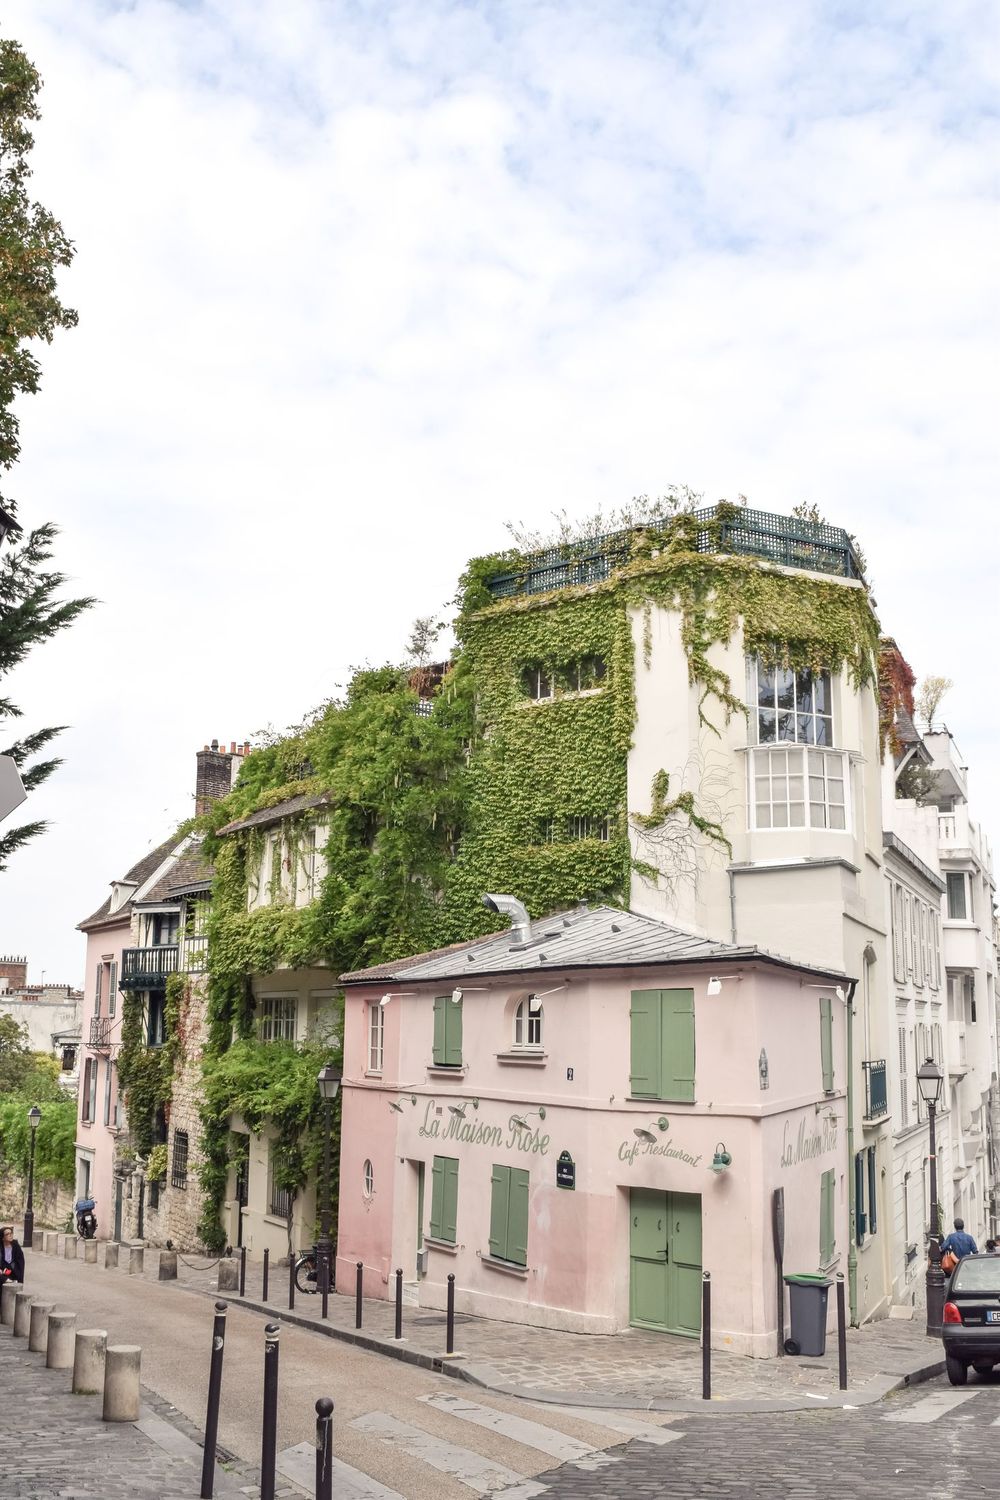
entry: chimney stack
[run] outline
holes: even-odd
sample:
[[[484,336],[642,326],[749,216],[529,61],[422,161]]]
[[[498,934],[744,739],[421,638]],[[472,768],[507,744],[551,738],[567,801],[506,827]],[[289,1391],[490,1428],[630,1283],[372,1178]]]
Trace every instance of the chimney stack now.
[[[220,741],[214,737],[212,743],[196,754],[197,770],[196,774],[195,815],[201,817],[214,802],[226,796],[233,786],[242,756],[250,751],[247,743],[238,748],[235,742],[231,742],[231,749],[220,748]]]

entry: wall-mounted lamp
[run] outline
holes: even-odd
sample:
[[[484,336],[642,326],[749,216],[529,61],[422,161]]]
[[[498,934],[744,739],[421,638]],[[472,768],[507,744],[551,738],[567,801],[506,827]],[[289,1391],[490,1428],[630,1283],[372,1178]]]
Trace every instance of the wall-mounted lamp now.
[[[760,1052],[758,1061],[759,1081],[760,1089],[765,1090],[769,1088],[769,1065],[766,1051],[763,1047]]]
[[[391,1111],[403,1113],[403,1105],[400,1099],[395,1101],[389,1101],[389,1107]],[[417,1096],[413,1094],[409,1096],[411,1105],[416,1106],[417,1100]]]
[[[711,1170],[717,1174],[724,1172],[732,1163],[732,1156],[727,1150],[723,1142],[718,1142],[711,1165]]]
[[[474,1098],[470,1101],[464,1101],[459,1105],[448,1105],[449,1113],[460,1119],[464,1120],[468,1102],[472,1103],[474,1109],[478,1110],[480,1102],[478,1098]]]
[[[818,984],[805,982],[803,987],[813,988],[824,991],[828,994],[833,993],[837,999],[843,1002],[847,999],[845,989],[840,985],[833,986],[829,984]]]
[[[392,999],[397,998],[410,997],[417,992],[388,992],[383,994],[378,1003],[381,1008],[387,1007]]]
[[[534,1010],[534,1002],[553,994],[566,990],[568,988],[568,984],[562,984],[542,992],[537,992],[529,995],[529,1009]]]
[[[643,1127],[635,1127],[633,1133],[639,1139],[651,1142],[655,1142],[657,1138],[651,1129]],[[666,1132],[669,1128],[669,1119],[661,1115],[655,1123],[657,1128],[661,1132]]]
[[[709,997],[718,996],[721,992],[722,981],[732,980],[741,981],[743,976],[739,974],[728,975],[712,976],[708,980],[706,992]]]
[[[546,1110],[544,1106],[540,1106],[537,1110],[530,1111],[526,1111],[524,1115],[510,1115],[508,1124],[520,1130],[527,1130],[531,1128],[527,1117],[535,1113],[543,1121],[546,1117]]]
[[[488,987],[462,987],[456,986],[453,990],[450,997],[452,1002],[456,1004],[460,1003],[465,993],[470,992],[487,992]]]

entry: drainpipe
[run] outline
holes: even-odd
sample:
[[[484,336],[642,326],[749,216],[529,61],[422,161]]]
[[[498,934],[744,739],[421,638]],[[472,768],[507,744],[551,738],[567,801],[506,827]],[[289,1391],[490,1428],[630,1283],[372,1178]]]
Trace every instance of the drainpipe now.
[[[731,931],[731,941],[735,946],[737,939],[735,870],[730,866],[728,870]]]
[[[858,981],[851,979],[846,999],[847,1128],[846,1132],[847,1154],[847,1173],[849,1201],[848,1287],[850,1326],[858,1326],[857,1305],[857,1260],[856,1219],[857,1211],[854,1166],[854,1083],[853,1060],[853,1004]]]

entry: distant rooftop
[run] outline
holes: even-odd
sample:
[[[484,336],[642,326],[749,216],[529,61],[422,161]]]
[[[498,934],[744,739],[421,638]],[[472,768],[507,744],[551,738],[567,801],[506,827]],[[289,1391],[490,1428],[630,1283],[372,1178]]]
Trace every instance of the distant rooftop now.
[[[803,519],[744,508],[721,524],[721,545],[717,545],[707,525],[716,515],[715,505],[694,511],[695,520],[706,523],[706,530],[698,532],[697,551],[708,554],[716,551],[759,558],[772,563],[862,581],[861,560],[849,534],[841,528]],[[495,575],[486,584],[494,600],[601,582],[632,560],[631,540],[642,527],[638,527],[558,545],[527,557],[527,566],[517,572]]]

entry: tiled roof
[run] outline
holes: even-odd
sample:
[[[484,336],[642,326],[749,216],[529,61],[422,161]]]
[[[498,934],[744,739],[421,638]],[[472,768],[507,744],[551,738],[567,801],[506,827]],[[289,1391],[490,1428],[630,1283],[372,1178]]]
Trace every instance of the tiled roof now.
[[[195,886],[203,885],[210,882],[213,874],[213,867],[198,854],[193,854],[180,858],[170,866],[163,876],[145,893],[137,904],[142,907],[148,903],[161,903],[178,900],[183,893]]]
[[[752,946],[736,945],[703,938],[648,917],[604,906],[584,913],[575,911],[532,922],[529,942],[513,943],[510,929],[473,942],[340,976],[346,985],[394,979],[405,972],[407,982],[468,979],[474,976],[562,971],[581,968],[656,967],[669,964],[758,962],[841,981],[847,976],[828,967],[802,963]]]
[[[281,821],[285,818],[325,804],[329,801],[329,793],[325,792],[316,795],[302,794],[233,822],[224,826],[218,830],[219,836],[233,834],[250,828],[267,826]]]
[[[125,882],[133,883],[139,888],[156,870],[176,845],[176,838],[172,837],[146,854],[121,878]],[[79,930],[86,931],[100,927],[118,925],[129,920],[131,902],[127,901],[115,912],[110,911],[111,898],[110,894],[101,906],[89,917],[77,925]]]

